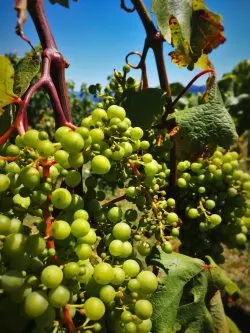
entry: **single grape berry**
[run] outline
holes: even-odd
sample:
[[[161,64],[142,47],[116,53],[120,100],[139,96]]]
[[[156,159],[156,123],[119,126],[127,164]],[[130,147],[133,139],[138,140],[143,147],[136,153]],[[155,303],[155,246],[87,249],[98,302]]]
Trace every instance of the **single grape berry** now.
[[[104,174],[108,173],[111,167],[111,165],[107,157],[106,157],[102,155],[98,155],[94,157],[91,162],[91,166],[94,173],[99,174]]]
[[[66,189],[64,188],[58,188],[52,192],[51,200],[54,206],[59,209],[63,209],[67,208],[70,204],[72,199],[71,193]]]

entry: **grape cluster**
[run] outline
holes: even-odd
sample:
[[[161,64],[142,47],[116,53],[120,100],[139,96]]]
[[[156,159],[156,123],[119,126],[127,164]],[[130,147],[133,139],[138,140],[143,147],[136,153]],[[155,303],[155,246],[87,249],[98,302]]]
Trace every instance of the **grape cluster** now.
[[[54,140],[51,140],[46,132],[30,129],[22,136],[18,135],[14,142],[10,140],[0,147],[0,198],[1,272],[0,283],[3,293],[0,299],[0,317],[6,318],[3,325],[8,332],[16,332],[17,328],[7,315],[3,315],[7,306],[12,309],[11,314],[18,318],[19,332],[53,332],[67,329],[70,333],[72,325],[77,327],[78,332],[103,332],[108,328],[110,332],[150,332],[152,324],[150,319],[153,310],[149,299],[158,286],[157,278],[153,272],[145,269],[145,256],[151,252],[151,246],[147,240],[149,232],[156,234],[165,228],[156,226],[158,210],[154,216],[152,226],[147,228],[140,226],[138,208],[143,211],[141,219],[150,220],[157,193],[167,186],[166,176],[168,171],[165,161],[158,163],[148,151],[150,147],[149,141],[141,139],[144,134],[141,128],[132,126],[123,108],[113,105],[106,110],[99,108],[95,109],[90,116],[83,119],[80,127],[74,128],[63,126],[56,130]],[[115,180],[124,191],[119,200],[126,200],[128,208],[124,209],[117,205],[115,200],[107,200],[102,181],[109,183]]]
[[[178,193],[178,211],[182,220],[182,226],[180,230],[180,238],[182,242],[181,251],[190,255],[202,257],[207,254],[212,255],[216,262],[224,262],[222,242],[229,247],[241,247],[246,243],[249,225],[250,187],[250,175],[239,168],[239,155],[236,151],[227,152],[219,147],[210,158],[200,158],[196,162],[182,161],[178,164],[178,171],[179,173],[177,181]]]

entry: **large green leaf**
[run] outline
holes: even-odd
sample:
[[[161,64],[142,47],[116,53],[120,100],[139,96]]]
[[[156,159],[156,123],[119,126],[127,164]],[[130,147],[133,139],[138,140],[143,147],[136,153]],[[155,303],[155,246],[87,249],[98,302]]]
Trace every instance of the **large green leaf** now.
[[[210,312],[213,319],[213,324],[215,332],[222,333],[229,333],[229,328],[227,319],[225,314],[220,291],[216,291],[210,301]]]
[[[126,110],[127,115],[131,120],[134,126],[139,126],[145,129],[149,128],[152,124],[156,117],[162,114],[164,106],[166,99],[164,94],[162,90],[157,88],[150,88],[145,90],[140,91],[136,91],[128,90],[124,92],[122,105]]]
[[[234,123],[230,115],[226,109],[222,100],[220,92],[215,82],[214,82],[210,89],[206,103],[190,108],[182,110],[178,110],[174,113],[175,115],[176,121],[180,129],[176,137],[177,145],[177,149],[183,150],[183,153],[204,152],[207,148],[212,146],[216,147],[218,145],[227,148],[234,143],[237,138],[237,135]]]
[[[156,16],[157,22],[161,32],[164,38],[176,49],[170,53],[173,62],[177,64],[181,67],[186,66],[192,70],[195,64],[199,67],[204,68],[210,68],[211,64],[206,55],[226,40],[225,39],[223,33],[223,28],[220,16],[208,10],[204,3],[204,0],[152,0],[152,10]]]
[[[200,274],[204,266],[204,262],[199,259],[189,257],[178,253],[166,254],[160,249],[156,249],[147,260],[149,265],[155,265],[160,269],[161,281],[159,289],[154,294],[151,300],[154,307],[153,324],[154,332],[161,333],[174,332],[179,308],[183,299],[184,294],[184,289],[194,278]],[[180,323],[184,323],[184,317],[182,322],[180,318]],[[198,289],[192,293],[198,293]]]
[[[10,61],[7,56],[0,55],[0,113],[4,111],[3,108],[4,107],[9,104],[12,103],[17,96],[14,94],[13,89],[13,81],[14,69]]]
[[[32,53],[27,53],[26,56],[19,61],[15,69],[14,82],[13,90],[16,95],[21,96],[25,93],[29,86],[32,80],[40,70],[40,56],[35,52],[30,52]]]

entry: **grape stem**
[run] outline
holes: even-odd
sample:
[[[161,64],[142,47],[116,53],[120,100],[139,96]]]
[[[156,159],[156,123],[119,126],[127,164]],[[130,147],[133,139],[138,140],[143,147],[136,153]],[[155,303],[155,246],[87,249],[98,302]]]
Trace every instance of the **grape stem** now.
[[[125,199],[126,199],[126,195],[122,195],[109,201],[103,204],[103,208],[105,207],[109,207],[109,206],[121,201]]]
[[[70,315],[70,304],[69,306],[68,304],[64,306],[63,311],[64,322],[67,327],[68,327],[69,331],[69,333],[74,333],[76,332],[76,328],[72,319]]]

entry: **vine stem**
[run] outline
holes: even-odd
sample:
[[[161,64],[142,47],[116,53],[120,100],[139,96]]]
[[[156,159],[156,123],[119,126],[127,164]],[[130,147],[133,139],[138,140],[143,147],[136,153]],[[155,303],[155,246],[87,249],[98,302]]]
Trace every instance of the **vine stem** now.
[[[102,207],[105,208],[103,207],[107,207],[111,205],[121,201],[125,199],[126,199],[126,195],[122,195],[109,201],[105,203],[104,203]]]

